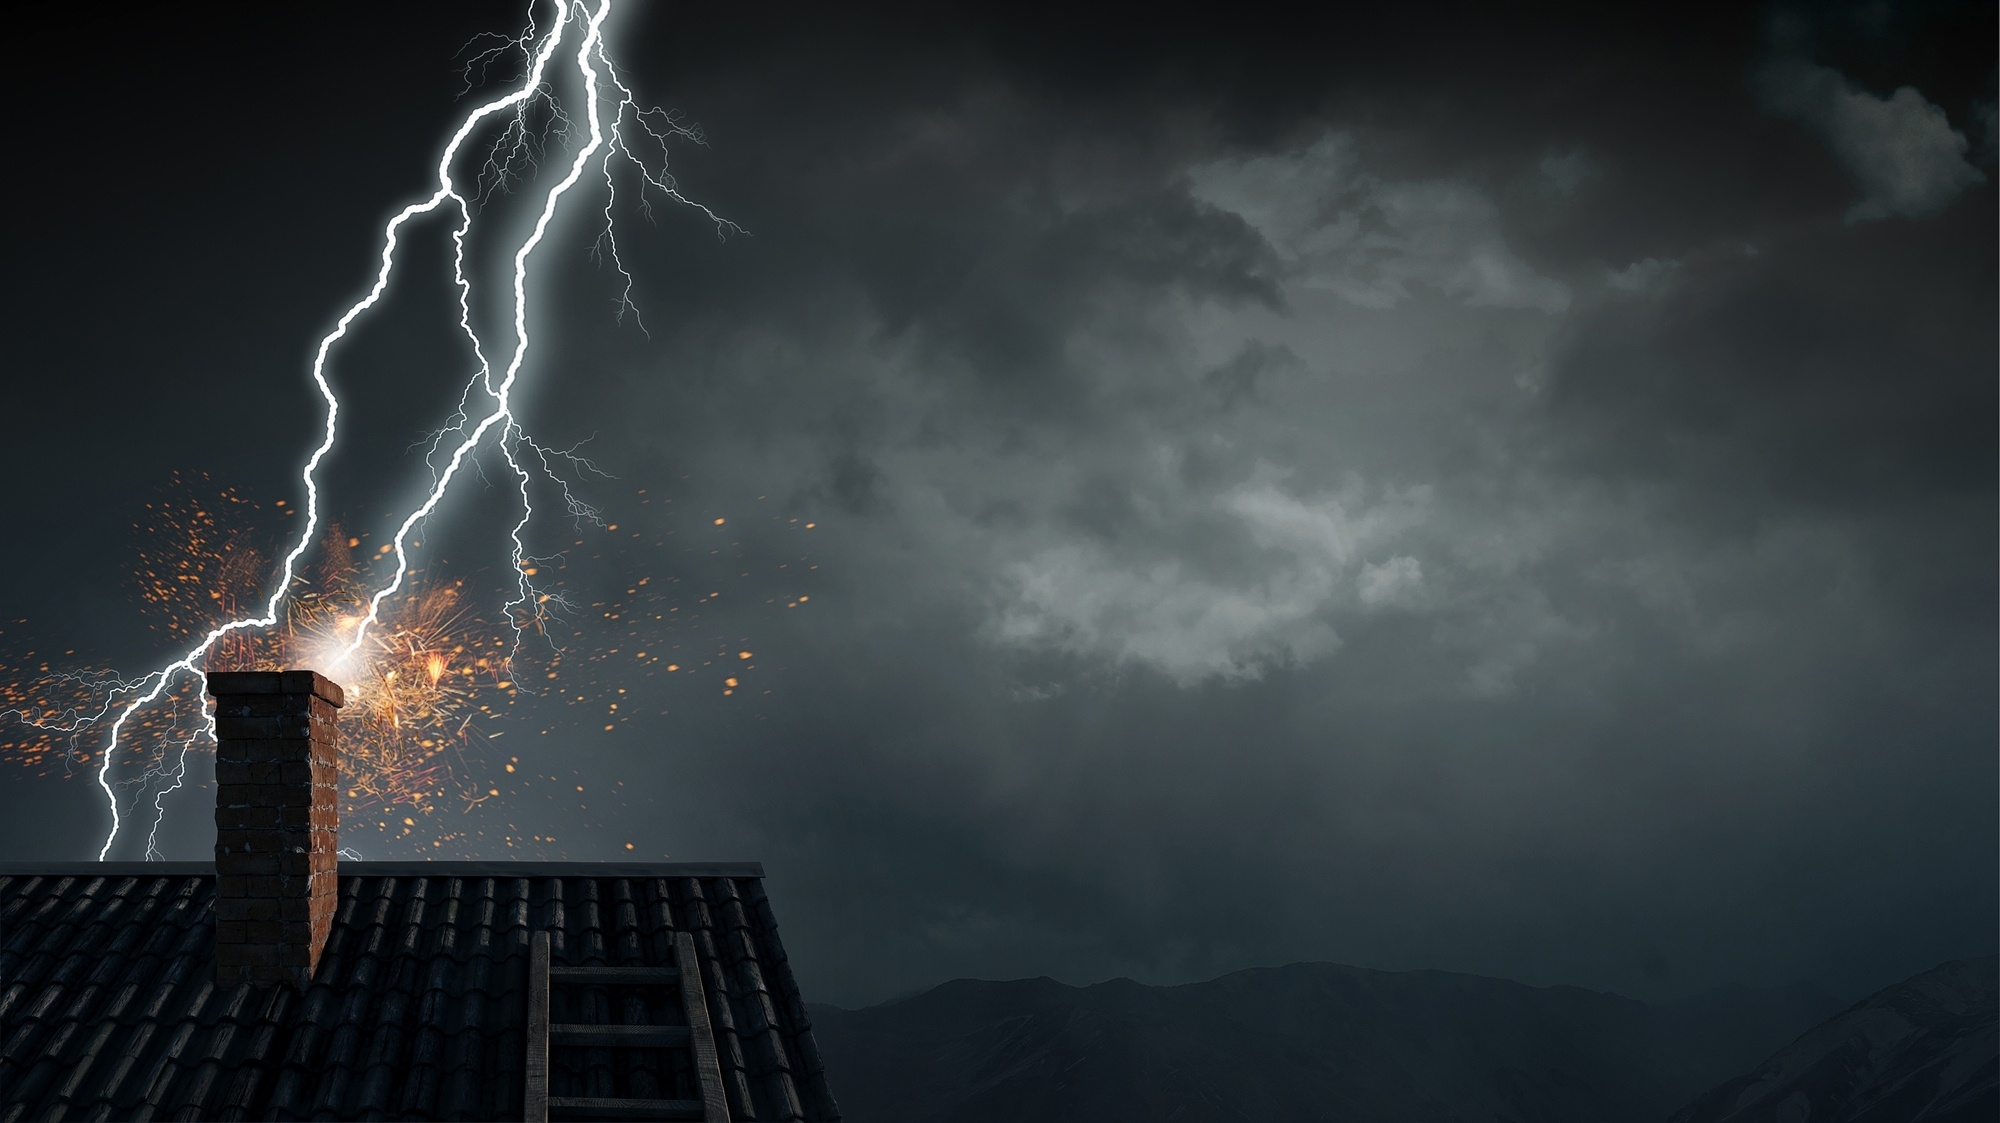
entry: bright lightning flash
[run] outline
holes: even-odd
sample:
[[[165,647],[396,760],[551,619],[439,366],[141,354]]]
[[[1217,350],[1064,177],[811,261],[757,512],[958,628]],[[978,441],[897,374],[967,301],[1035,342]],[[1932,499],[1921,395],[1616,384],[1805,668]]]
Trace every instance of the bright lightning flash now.
[[[509,532],[516,586],[505,610],[518,647],[527,631],[541,628],[548,605],[562,603],[533,584],[538,560],[528,553],[527,532],[536,515],[529,484],[540,476],[555,481],[572,516],[595,519],[596,511],[576,498],[554,470],[554,460],[595,471],[572,450],[550,450],[531,439],[516,419],[511,398],[530,355],[529,264],[566,200],[595,161],[605,180],[604,225],[592,252],[609,258],[623,282],[618,315],[632,310],[632,279],[620,255],[613,221],[616,167],[636,168],[642,209],[649,190],[699,211],[723,234],[737,227],[683,196],[665,169],[666,145],[676,139],[701,143],[700,134],[664,111],[641,107],[613,64],[603,35],[612,0],[555,0],[552,23],[543,30],[531,18],[526,32],[473,59],[480,68],[502,55],[516,52],[527,60],[526,75],[505,94],[477,106],[458,124],[438,158],[434,191],[402,209],[384,228],[379,268],[367,293],[345,310],[315,350],[309,377],[326,404],[324,435],[301,469],[306,514],[295,543],[284,556],[261,612],[221,622],[170,662],[138,678],[104,677],[68,684],[100,697],[102,704],[35,713],[15,709],[0,714],[73,739],[103,726],[107,737],[95,775],[112,817],[98,859],[107,857],[126,823],[111,773],[129,723],[149,707],[173,704],[184,693],[200,694],[199,676],[213,653],[234,635],[272,628],[295,581],[301,557],[314,545],[322,520],[319,468],[338,443],[340,402],[327,373],[330,356],[358,319],[381,302],[395,268],[401,238],[412,223],[435,213],[453,214],[453,276],[459,292],[459,320],[477,368],[461,394],[457,412],[433,437],[430,449],[431,487],[401,521],[392,540],[394,574],[374,592],[343,645],[330,650],[325,672],[351,676],[385,602],[403,589],[410,572],[409,537],[439,506],[464,468],[485,446],[496,449],[516,481],[520,512]],[[496,376],[486,341],[474,324],[476,285],[466,267],[465,250],[484,194],[504,188],[543,148],[532,111],[545,106],[556,139],[573,142],[576,123],[557,99],[556,83],[574,81],[582,103],[582,136],[570,154],[565,174],[546,191],[532,227],[513,249],[507,307],[511,314],[512,346]],[[181,786],[190,750],[214,739],[211,716],[198,728],[170,728],[171,752],[140,781],[169,780],[154,796],[155,817],[146,855],[152,859],[166,795]],[[485,189],[470,200],[452,171],[475,134],[497,125],[500,129],[481,171]],[[178,756],[170,776],[162,767],[168,755]]]

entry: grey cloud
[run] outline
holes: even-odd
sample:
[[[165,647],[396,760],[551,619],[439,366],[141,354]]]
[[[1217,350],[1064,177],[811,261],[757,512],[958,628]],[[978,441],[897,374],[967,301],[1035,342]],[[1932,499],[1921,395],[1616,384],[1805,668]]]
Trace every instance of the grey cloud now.
[[[1580,148],[1566,152],[1546,154],[1536,165],[1537,173],[1545,184],[1559,197],[1573,196],[1600,169],[1587,153]]]
[[[1995,406],[1994,347],[1974,326],[1990,315],[1982,294],[1991,287],[1990,245],[1995,233],[1990,214],[1956,213],[1925,228],[1899,229],[1871,225],[1775,243],[1761,255],[1717,254],[1682,266],[1677,281],[1655,297],[1607,306],[1566,334],[1558,345],[1551,394],[1555,416],[1589,433],[1588,464],[1615,473],[1703,481],[1716,520],[1742,516],[1772,495],[1819,506],[1860,507],[1982,490],[1991,484],[1983,468],[1995,447],[1988,422]]]
[[[1197,567],[1189,557],[1122,543],[1114,551],[1073,542],[1055,543],[1012,563],[1005,576],[1007,591],[992,627],[995,637],[1008,644],[1041,645],[1152,667],[1185,686],[1213,677],[1229,680],[1257,677],[1268,665],[1311,661],[1334,650],[1338,642],[1329,611],[1357,596],[1371,606],[1401,597],[1420,580],[1410,558],[1400,567],[1362,569],[1356,587],[1356,559],[1422,518],[1423,494],[1393,496],[1373,506],[1351,496],[1298,495],[1273,468],[1261,465],[1251,478],[1217,495],[1152,504],[1156,519],[1209,521],[1220,539],[1239,544],[1226,566]]]
[[[1288,348],[1253,339],[1245,344],[1237,354],[1203,374],[1203,381],[1210,389],[1220,407],[1226,410],[1242,402],[1257,400],[1259,380],[1276,371],[1297,367],[1298,359]]]
[[[1216,160],[1187,171],[1194,197],[1248,221],[1297,271],[1299,284],[1327,289],[1364,308],[1389,308],[1412,297],[1414,286],[1427,287],[1476,307],[1531,308],[1557,314],[1569,305],[1570,292],[1562,282],[1539,274],[1506,244],[1497,205],[1471,184],[1448,179],[1390,182],[1363,170],[1353,137],[1329,131],[1312,144],[1294,152]],[[1577,175],[1573,168],[1557,165],[1560,176]]]
[[[1945,208],[1968,189],[1985,181],[1984,175],[1966,159],[1970,146],[1965,136],[1953,128],[1943,109],[1927,101],[1914,87],[1902,86],[1884,99],[1858,87],[1835,70],[1796,59],[1777,59],[1761,68],[1756,78],[1760,94],[1769,110],[1802,121],[1821,134],[1863,194],[1848,212],[1849,221],[1926,217]]]
[[[1367,608],[1381,608],[1410,603],[1421,595],[1422,579],[1422,567],[1418,560],[1407,555],[1397,555],[1381,563],[1370,563],[1363,566],[1357,582],[1357,590],[1361,603]]]
[[[1607,270],[1605,281],[1612,289],[1627,292],[1641,292],[1657,284],[1670,274],[1679,263],[1672,261],[1649,257],[1616,270]]]

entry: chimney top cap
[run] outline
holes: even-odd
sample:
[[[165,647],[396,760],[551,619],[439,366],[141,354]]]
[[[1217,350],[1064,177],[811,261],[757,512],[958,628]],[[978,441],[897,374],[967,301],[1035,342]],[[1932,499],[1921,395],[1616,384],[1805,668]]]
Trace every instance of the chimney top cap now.
[[[344,703],[344,691],[340,685],[311,670],[284,671],[208,672],[206,676],[208,693],[215,697],[250,695],[310,694],[338,707]]]

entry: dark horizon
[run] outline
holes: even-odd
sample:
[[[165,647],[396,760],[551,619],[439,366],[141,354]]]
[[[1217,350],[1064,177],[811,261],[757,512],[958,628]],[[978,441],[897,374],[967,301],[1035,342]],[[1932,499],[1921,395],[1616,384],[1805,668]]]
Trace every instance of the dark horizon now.
[[[797,980],[809,1001],[856,1008],[964,977],[1180,983],[1295,962],[1449,971],[1670,1001],[1728,986],[1807,982],[1849,999],[2000,942],[2000,519],[1996,519],[1996,22],[1992,4],[1640,13],[1584,6],[1332,9],[1305,23],[1251,10],[1204,23],[896,10],[761,18],[636,6],[615,20],[615,51],[638,97],[701,125],[707,143],[671,149],[682,190],[744,230],[660,202],[619,231],[643,333],[580,220],[551,234],[521,410],[550,448],[583,447],[606,472],[577,486],[616,531],[555,519],[533,533],[576,609],[501,718],[479,715],[429,810],[357,796],[342,836],[368,860],[761,861]],[[464,112],[461,50],[480,32],[516,33],[520,9],[430,7],[382,28],[357,11],[264,12],[187,27],[173,14],[35,16],[13,103],[32,107],[18,160],[7,352],[16,423],[0,454],[15,548],[0,554],[0,671],[146,669],[173,647],[133,570],[161,514],[238,494],[221,530],[268,554],[283,538],[320,417],[308,352],[371,277],[383,219],[422,191],[440,140]],[[329,468],[329,504],[364,567],[421,478],[423,441],[464,374],[442,266],[421,257],[333,367],[352,426]],[[28,768],[0,758],[0,862],[87,860],[104,837],[103,793],[55,756]],[[506,490],[475,480],[426,528],[428,580],[465,582],[460,608],[495,619]],[[204,791],[171,795],[162,854],[199,860],[213,840]]]

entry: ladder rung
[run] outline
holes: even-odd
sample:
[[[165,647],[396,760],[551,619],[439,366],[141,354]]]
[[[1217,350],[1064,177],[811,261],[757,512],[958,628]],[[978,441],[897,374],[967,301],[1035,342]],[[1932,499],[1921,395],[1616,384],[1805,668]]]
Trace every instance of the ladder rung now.
[[[634,985],[672,983],[678,982],[681,972],[675,967],[555,966],[549,969],[553,981],[574,984],[629,984]]]
[[[591,1119],[703,1120],[703,1101],[566,1097],[550,1097],[547,1104],[552,1113],[559,1110],[587,1114]]]
[[[683,1046],[691,1042],[691,1028],[685,1026],[551,1024],[549,1031],[550,1045],[614,1047],[629,1048]]]

